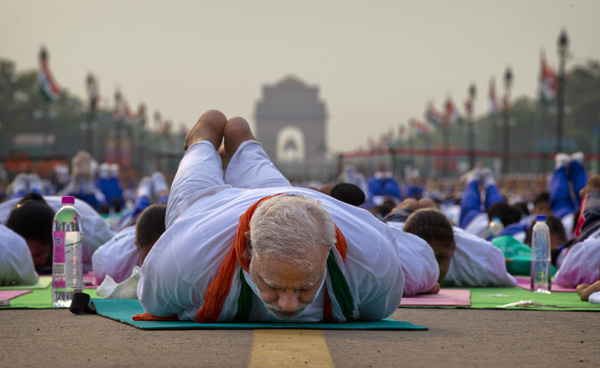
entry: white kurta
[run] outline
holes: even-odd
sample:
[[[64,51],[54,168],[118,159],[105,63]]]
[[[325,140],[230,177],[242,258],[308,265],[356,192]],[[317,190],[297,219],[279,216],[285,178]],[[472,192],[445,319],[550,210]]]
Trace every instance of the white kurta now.
[[[471,234],[473,234],[481,238],[484,238],[485,232],[489,226],[489,219],[488,214],[484,212],[477,215],[472,219],[466,227],[465,231]]]
[[[30,285],[35,284],[38,280],[38,275],[35,271],[31,253],[25,240],[15,232],[5,226],[0,224],[0,285],[8,285],[17,284]]]
[[[123,229],[107,242],[96,250],[92,257],[92,269],[97,284],[102,283],[107,275],[111,277],[117,283],[124,281],[130,277],[135,266],[141,267],[141,262],[138,250],[135,244],[136,229],[135,226],[130,226]]]
[[[83,222],[83,271],[87,272],[91,270],[92,254],[103,244],[112,238],[115,234],[108,224],[96,210],[84,201],[75,197],[75,207],[82,218]],[[13,207],[20,201],[20,198],[16,198],[0,203],[0,222],[5,224]],[[62,207],[62,196],[44,196],[44,199],[51,208],[56,212]]]
[[[558,271],[555,275],[554,282],[565,287],[575,287],[582,283],[591,284],[599,280],[600,269],[600,232],[597,232],[585,240],[570,247]]]
[[[516,286],[517,282],[507,271],[504,257],[501,251],[491,243],[456,226],[453,226],[454,238],[457,245],[447,273],[441,283],[442,286],[484,287],[491,286]],[[429,252],[422,248],[422,244],[415,242],[408,243],[408,247],[420,254],[411,257],[409,261],[403,257],[401,261],[406,279],[404,296],[408,296],[424,292],[430,289],[433,285],[426,289],[423,283],[434,275],[424,275],[422,270],[418,278],[410,279],[425,262],[428,266],[433,262],[437,271],[434,279],[437,280],[439,273],[439,268],[433,251],[429,245],[423,241]],[[389,225],[397,229],[403,229],[404,223],[390,222]],[[400,252],[402,257],[408,250],[405,243],[401,243]],[[413,294],[407,293],[407,289],[414,290]]]
[[[452,258],[448,272],[442,281],[443,286],[486,287],[512,287],[517,285],[516,279],[507,272],[505,260],[503,253],[490,242],[476,235],[474,235],[458,227],[453,227],[456,245],[456,249]]]
[[[389,222],[388,225],[393,229],[396,236],[400,257],[400,262],[405,278],[404,291],[402,296],[411,296],[427,292],[433,288],[438,281],[439,277],[439,267],[433,250],[427,242],[418,236],[402,231],[404,224],[403,222]]]
[[[151,250],[144,263],[142,270],[143,275],[138,287],[138,295],[145,310],[152,315],[161,316],[177,315],[181,320],[193,320],[196,312],[202,306],[206,289],[213,280],[235,237],[240,217],[249,207],[263,197],[279,193],[301,193],[316,199],[329,211],[336,225],[340,228],[347,242],[346,263],[342,262],[338,253],[334,252],[354,300],[353,318],[376,320],[390,316],[399,306],[403,290],[404,279],[394,232],[366,210],[345,204],[319,192],[308,189],[292,187],[272,164],[258,142],[249,141],[242,144],[230,162],[224,180],[219,157],[210,142],[200,142],[189,148],[181,162],[172,186],[167,211],[167,229]],[[237,303],[241,285],[238,265],[231,288],[218,322],[232,321],[237,311]],[[323,320],[322,310],[325,288],[321,287],[314,302],[292,321],[299,322],[313,322]],[[247,273],[245,279],[254,291],[252,311],[249,321],[278,321],[268,311],[257,296],[256,287]],[[331,296],[333,314],[339,320],[345,320],[333,295],[330,278],[327,274],[326,286]]]

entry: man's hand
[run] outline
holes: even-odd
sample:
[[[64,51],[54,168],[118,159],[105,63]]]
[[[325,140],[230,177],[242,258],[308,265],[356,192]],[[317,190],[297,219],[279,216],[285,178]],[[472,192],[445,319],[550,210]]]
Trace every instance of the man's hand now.
[[[589,296],[595,292],[596,292],[600,291],[600,281],[598,281],[590,285],[583,283],[577,286],[576,289],[577,294],[579,295],[582,301],[588,301]]]

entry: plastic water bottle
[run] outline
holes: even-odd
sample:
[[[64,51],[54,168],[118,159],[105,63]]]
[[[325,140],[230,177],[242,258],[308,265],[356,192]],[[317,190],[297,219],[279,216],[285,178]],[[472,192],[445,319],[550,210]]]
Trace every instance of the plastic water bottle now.
[[[53,244],[52,291],[52,302],[55,307],[70,307],[74,292],[82,292],[82,255],[83,223],[81,217],[74,206],[74,197],[70,196],[66,196],[62,198],[62,207],[55,215],[53,223]]]
[[[536,218],[536,222],[533,228],[532,239],[531,266],[531,292],[550,294],[551,290],[551,273],[550,269],[551,263],[551,254],[550,233],[548,225],[546,223],[546,215],[538,215]]]
[[[486,239],[490,239],[496,237],[503,231],[504,227],[503,223],[499,217],[493,217],[492,221],[490,221],[489,225],[485,232],[484,233],[483,238]]]

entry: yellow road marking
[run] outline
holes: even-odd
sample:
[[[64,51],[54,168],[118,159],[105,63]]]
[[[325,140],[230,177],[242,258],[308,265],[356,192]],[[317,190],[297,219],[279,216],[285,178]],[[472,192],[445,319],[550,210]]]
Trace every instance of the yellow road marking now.
[[[319,330],[296,330],[284,329],[282,330],[255,330],[254,335],[254,342],[250,358],[249,368],[260,367],[331,367],[335,367],[327,347],[323,331]]]

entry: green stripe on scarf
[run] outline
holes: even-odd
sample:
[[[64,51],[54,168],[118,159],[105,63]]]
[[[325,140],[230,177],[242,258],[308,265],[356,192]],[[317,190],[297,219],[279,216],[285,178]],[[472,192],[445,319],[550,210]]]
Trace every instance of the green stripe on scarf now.
[[[240,269],[240,273],[241,289],[240,294],[238,300],[238,309],[236,314],[234,318],[234,322],[238,323],[247,322],[251,313],[253,293],[250,287],[247,283],[243,274],[243,269]]]
[[[333,248],[328,255],[327,264],[328,271],[331,277],[332,285],[332,289],[336,299],[347,321],[351,321],[352,320],[354,305],[353,298],[345,278],[335,259]]]

